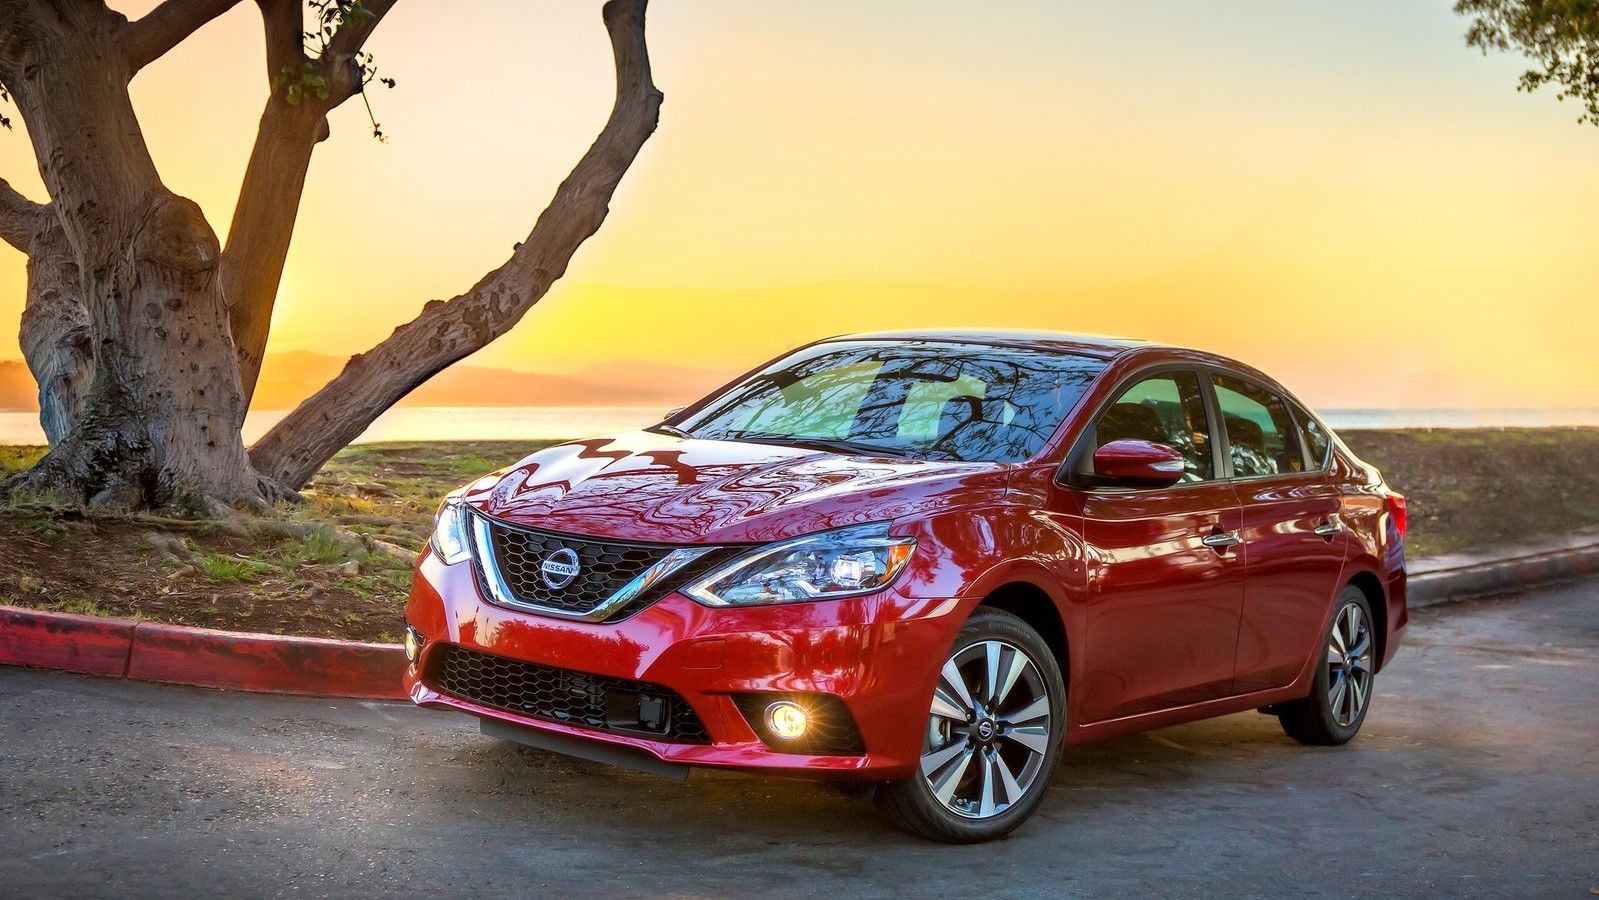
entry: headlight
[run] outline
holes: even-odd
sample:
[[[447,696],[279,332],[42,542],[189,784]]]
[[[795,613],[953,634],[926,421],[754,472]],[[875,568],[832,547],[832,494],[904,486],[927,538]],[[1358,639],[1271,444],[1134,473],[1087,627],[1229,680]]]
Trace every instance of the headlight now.
[[[916,545],[914,538],[889,536],[886,522],[815,534],[758,549],[710,575],[684,590],[689,596],[707,605],[720,607],[757,605],[839,598],[876,592],[889,584],[904,567]]]
[[[445,565],[452,565],[469,559],[472,554],[468,515],[464,502],[458,491],[446,496],[440,505],[435,520],[435,528],[431,540],[434,553]]]

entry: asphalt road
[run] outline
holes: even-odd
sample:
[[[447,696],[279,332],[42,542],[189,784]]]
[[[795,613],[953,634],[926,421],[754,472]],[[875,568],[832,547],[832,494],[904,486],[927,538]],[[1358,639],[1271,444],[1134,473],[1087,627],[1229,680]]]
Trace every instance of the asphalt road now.
[[[1287,741],[1272,718],[1249,713],[1069,750],[1040,814],[1008,841],[972,848],[925,844],[892,831],[868,806],[831,788],[699,772],[681,785],[543,754],[480,737],[474,719],[395,704],[290,699],[162,687],[0,667],[0,894],[22,896],[694,895],[971,896],[1126,892],[1158,896],[1425,894],[1578,897],[1599,883],[1599,579],[1523,597],[1421,610],[1396,663],[1378,679],[1378,698],[1362,735],[1346,748],[1307,749]]]

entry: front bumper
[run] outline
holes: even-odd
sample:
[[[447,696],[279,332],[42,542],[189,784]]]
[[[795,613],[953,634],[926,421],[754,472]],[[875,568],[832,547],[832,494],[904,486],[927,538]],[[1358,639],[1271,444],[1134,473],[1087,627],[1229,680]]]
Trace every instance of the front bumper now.
[[[592,623],[537,616],[492,605],[481,596],[469,562],[446,567],[428,551],[419,559],[406,612],[408,623],[426,639],[420,662],[408,671],[404,685],[413,702],[423,706],[454,709],[540,731],[641,751],[667,763],[793,773],[810,777],[902,778],[916,770],[938,668],[964,618],[963,604],[953,599],[912,599],[893,589],[860,598],[737,609],[711,609],[675,593],[618,623]],[[688,703],[705,727],[710,743],[684,743],[518,715],[440,692],[424,682],[432,654],[444,644],[581,673],[646,682],[673,690]],[[758,737],[735,703],[733,695],[765,692],[821,693],[839,697],[853,718],[866,752],[860,756],[812,755],[775,751]]]

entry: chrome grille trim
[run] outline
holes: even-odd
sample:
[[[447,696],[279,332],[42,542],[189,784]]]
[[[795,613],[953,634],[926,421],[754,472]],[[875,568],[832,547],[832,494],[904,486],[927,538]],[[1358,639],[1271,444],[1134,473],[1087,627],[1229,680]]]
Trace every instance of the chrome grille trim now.
[[[495,604],[540,615],[578,621],[600,622],[612,616],[645,591],[658,584],[662,579],[710,552],[714,547],[686,546],[670,549],[662,558],[586,612],[577,612],[524,601],[517,598],[504,578],[494,548],[492,527],[518,528],[471,510],[471,529],[475,562],[482,584]],[[568,538],[573,542],[612,543],[603,539],[546,532],[539,532],[546,535]]]

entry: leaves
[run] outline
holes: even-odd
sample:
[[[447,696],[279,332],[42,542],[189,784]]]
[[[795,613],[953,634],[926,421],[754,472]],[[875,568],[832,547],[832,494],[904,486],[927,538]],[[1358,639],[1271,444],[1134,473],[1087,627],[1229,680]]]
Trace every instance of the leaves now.
[[[344,62],[327,58],[334,40],[344,28],[371,21],[376,15],[359,0],[308,0],[315,29],[302,32],[307,59],[298,69],[286,67],[273,77],[274,92],[281,90],[285,103],[296,107],[308,97],[326,101],[331,96],[332,84],[326,73],[331,66],[347,64],[352,67],[355,90],[362,94],[375,139],[387,143],[387,138],[375,116],[370,102],[365,95],[365,87],[375,81],[391,89],[397,86],[396,79],[379,75],[371,52],[358,51]]]
[[[283,89],[285,101],[291,106],[296,106],[308,95],[320,100],[327,100],[330,95],[330,84],[327,78],[321,74],[315,63],[309,61],[301,64],[298,70],[292,67],[286,67],[274,77],[274,87]]]
[[[1518,78],[1518,90],[1532,92],[1547,85],[1555,87],[1559,101],[1574,100],[1583,105],[1580,123],[1599,125],[1599,0],[1457,0],[1453,11],[1472,20],[1465,36],[1467,44],[1483,51],[1520,52],[1534,65]]]
[[[369,21],[376,15],[364,6],[361,0],[310,0],[309,6],[316,24],[315,30],[304,32],[307,54],[319,58],[325,54],[334,36],[345,27]]]

